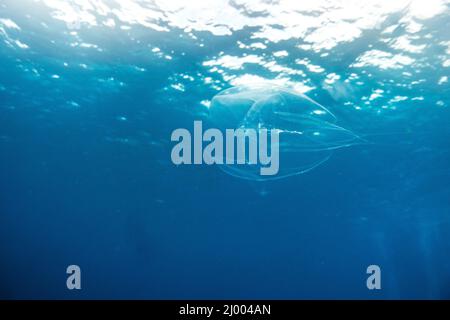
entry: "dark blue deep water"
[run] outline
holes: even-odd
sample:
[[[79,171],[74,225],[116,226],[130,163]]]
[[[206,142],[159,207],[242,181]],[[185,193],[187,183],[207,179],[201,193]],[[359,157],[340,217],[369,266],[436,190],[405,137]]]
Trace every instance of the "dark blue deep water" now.
[[[347,299],[450,299],[450,5],[448,1],[287,1],[174,1],[4,0],[0,2],[0,298],[42,298],[259,299]],[[262,82],[284,86],[304,93],[334,113],[342,125],[365,138],[369,143],[335,150],[330,159],[310,172],[275,181],[261,182],[238,179],[213,166],[172,164],[170,135],[175,128],[192,128],[193,120],[207,120],[211,98],[225,88]],[[80,266],[82,290],[66,289],[66,267],[73,264]],[[366,289],[367,267],[374,264],[381,268],[381,290]]]

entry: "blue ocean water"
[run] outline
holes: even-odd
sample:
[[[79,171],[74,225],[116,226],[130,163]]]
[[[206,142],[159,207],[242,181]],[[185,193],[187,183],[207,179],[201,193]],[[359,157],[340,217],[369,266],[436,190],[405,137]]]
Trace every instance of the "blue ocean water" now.
[[[438,0],[392,1],[229,1],[191,2],[176,1],[4,0],[0,3],[0,298],[72,298],[207,299],[450,299],[450,44],[450,2]],[[291,88],[305,94],[334,113],[348,129],[364,137],[369,143],[334,151],[329,160],[307,173],[275,181],[258,182],[240,179],[226,174],[216,166],[198,165],[175,166],[171,161],[171,132],[177,128],[192,128],[194,120],[207,120],[211,99],[225,88],[262,82]],[[82,290],[66,289],[66,267],[73,264],[80,266]],[[367,266],[375,264],[381,268],[381,290],[367,290]]]

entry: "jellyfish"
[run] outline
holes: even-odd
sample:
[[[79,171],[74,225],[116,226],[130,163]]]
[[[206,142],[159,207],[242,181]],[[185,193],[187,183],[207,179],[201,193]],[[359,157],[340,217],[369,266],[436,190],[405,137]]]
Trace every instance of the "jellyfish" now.
[[[236,129],[260,131],[264,129],[279,134],[279,138],[276,146],[270,145],[269,152],[279,151],[279,170],[276,175],[260,175],[260,164],[246,160],[244,164],[228,164],[224,161],[220,168],[227,173],[236,177],[251,180],[260,181],[284,178],[309,172],[329,160],[333,153],[337,150],[366,142],[365,140],[349,130],[340,126],[337,117],[329,110],[305,95],[288,88],[264,84],[250,86],[246,85],[229,88],[215,95],[212,100],[209,111],[209,118],[211,125],[220,130]]]

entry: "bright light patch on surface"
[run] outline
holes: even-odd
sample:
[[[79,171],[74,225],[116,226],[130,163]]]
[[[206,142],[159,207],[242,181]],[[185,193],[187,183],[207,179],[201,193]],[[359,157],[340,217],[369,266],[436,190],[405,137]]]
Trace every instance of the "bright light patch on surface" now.
[[[202,100],[200,103],[204,106],[208,108],[210,107],[211,102],[208,100]]]
[[[29,47],[28,45],[18,40],[16,40],[15,43],[19,48],[24,49],[28,49]]]
[[[370,96],[368,99],[371,101],[372,101],[378,98],[382,97],[382,95],[384,92],[384,90],[380,89],[376,89]]]
[[[254,55],[250,55],[242,57],[233,56],[229,55],[225,55],[216,60],[212,60],[204,62],[203,65],[206,66],[221,66],[225,68],[232,69],[241,69],[244,64],[249,63],[257,64],[261,63],[262,60],[260,56]]]
[[[392,103],[394,103],[407,100],[409,98],[405,96],[396,96],[389,101]]]
[[[196,31],[206,31],[217,36],[227,36],[246,27],[260,27],[253,33],[253,38],[262,38],[274,42],[296,38],[305,38],[314,50],[329,49],[341,43],[352,41],[360,37],[364,30],[376,28],[390,15],[406,9],[407,23],[413,19],[429,19],[444,12],[446,1],[442,0],[397,0],[381,3],[376,0],[357,1],[353,0],[337,0],[333,1],[319,0],[314,2],[281,0],[275,4],[260,0],[250,1],[238,0],[231,2],[226,0],[206,1],[162,0],[149,1],[129,0],[114,1],[100,0],[95,1],[81,0],[68,2],[55,0],[41,0],[39,1],[52,10],[52,16],[69,24],[78,23],[90,26],[105,25],[109,27],[114,26],[113,21],[117,20],[124,25],[138,25],[162,32],[169,31],[168,27],[181,29],[187,32]],[[280,26],[275,28],[270,25]]]
[[[304,75],[303,71],[279,65],[274,61],[269,61],[271,62],[264,63],[263,66],[268,70],[274,73],[284,74],[295,75]]]
[[[320,73],[325,71],[325,69],[317,65],[312,64],[308,59],[296,59],[296,64],[306,66],[309,71],[315,73]]]
[[[393,42],[392,47],[399,50],[407,51],[411,53],[421,53],[426,46],[425,44],[418,45],[413,44],[411,39],[407,36],[403,36],[399,37]]]
[[[172,84],[171,87],[176,90],[179,91],[180,91],[184,92],[185,90],[185,89],[184,85],[180,83],[175,83],[177,84]]]
[[[315,88],[300,82],[294,82],[287,78],[268,79],[257,75],[248,74],[244,74],[244,75],[233,78],[229,83],[234,86],[243,85],[267,84],[271,84],[280,86],[289,87],[296,91],[300,93],[305,93]]]
[[[281,50],[283,51],[278,51],[273,53],[274,56],[277,57],[287,57],[289,55],[287,51],[285,50]]]
[[[410,57],[405,55],[399,54],[394,55],[388,52],[377,50],[371,50],[358,57],[356,61],[352,66],[358,68],[370,66],[374,66],[383,69],[399,69],[405,66],[413,63],[415,61]]]
[[[340,76],[335,73],[331,73],[326,76],[325,83],[329,84],[333,84],[335,82],[340,79]]]
[[[448,82],[448,78],[447,76],[443,76],[439,79],[438,84],[441,85]]]
[[[0,19],[0,24],[7,28],[12,29],[21,30],[19,26],[13,21],[10,19]]]
[[[260,42],[258,42],[250,44],[251,49],[252,48],[259,49],[266,49],[267,47],[267,46]]]
[[[438,0],[430,0],[422,1],[416,0],[417,1],[411,1],[409,7],[410,14],[416,18],[421,19],[429,19],[444,12],[446,9],[446,4],[445,6],[446,1]]]
[[[59,49],[55,56],[68,49],[81,56],[90,54],[97,55],[94,62],[87,59],[71,63],[71,67],[79,66],[88,72],[94,70],[98,61],[123,64],[144,74],[160,61],[165,66],[177,67],[185,54],[195,52],[202,70],[187,77],[173,78],[161,86],[183,92],[188,82],[197,82],[215,90],[235,84],[257,81],[268,81],[297,88],[301,93],[317,89],[326,90],[334,100],[355,101],[366,95],[365,105],[370,105],[370,101],[384,95],[375,91],[362,93],[365,84],[374,81],[374,86],[384,88],[388,96],[392,91],[384,87],[425,90],[430,83],[445,88],[449,78],[444,74],[429,76],[434,71],[450,67],[450,35],[438,33],[430,19],[444,19],[449,16],[450,0],[395,0],[391,1],[367,0],[268,1],[262,0],[225,0],[203,1],[165,0],[34,0],[33,4],[36,14],[30,11],[25,21],[14,15],[9,17],[0,14],[0,39],[8,48],[25,55],[34,54],[39,48],[30,38],[29,21],[35,21],[43,33],[41,37]],[[113,56],[118,44],[131,54],[123,55],[123,60]],[[120,86],[120,82],[104,80],[104,84]],[[37,68],[40,74],[53,74],[49,71]],[[33,69],[23,67],[27,73]],[[65,73],[61,83],[67,79]],[[363,102],[353,102],[362,106]],[[389,101],[397,102],[395,97]]]

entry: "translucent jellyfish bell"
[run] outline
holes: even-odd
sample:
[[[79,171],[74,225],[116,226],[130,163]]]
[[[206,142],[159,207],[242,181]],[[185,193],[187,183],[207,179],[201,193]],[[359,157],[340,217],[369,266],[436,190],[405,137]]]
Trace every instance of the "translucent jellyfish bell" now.
[[[347,147],[364,142],[356,134],[336,124],[338,119],[327,109],[303,94],[299,93],[287,88],[264,84],[258,85],[232,87],[221,92],[212,99],[210,109],[210,120],[215,127],[222,130],[231,129],[254,129],[258,132],[262,129],[275,129],[279,134],[279,172],[273,176],[264,176],[259,174],[260,165],[247,163],[243,165],[222,165],[221,168],[226,172],[238,177],[253,180],[262,180],[277,179],[307,172],[311,170],[328,160],[336,149]]]

